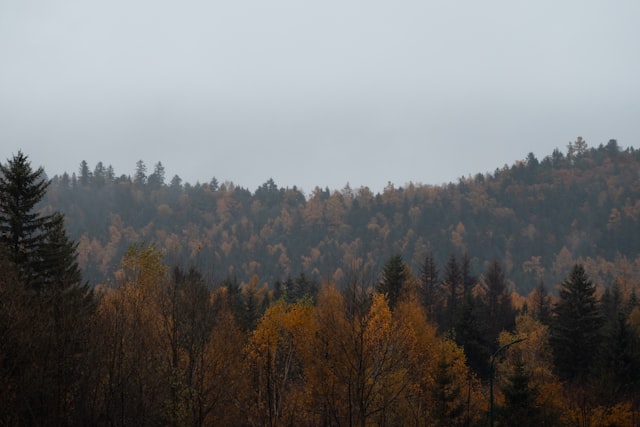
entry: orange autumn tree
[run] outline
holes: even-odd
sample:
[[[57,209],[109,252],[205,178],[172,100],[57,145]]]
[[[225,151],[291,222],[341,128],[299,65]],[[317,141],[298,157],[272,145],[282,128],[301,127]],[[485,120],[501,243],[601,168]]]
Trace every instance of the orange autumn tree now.
[[[160,252],[149,246],[137,245],[130,248],[122,262],[122,268],[118,274],[119,287],[105,291],[97,311],[97,324],[95,328],[96,345],[100,345],[95,354],[96,366],[100,371],[100,378],[97,382],[95,393],[99,403],[97,410],[104,415],[105,422],[119,424],[142,424],[159,421],[162,415],[164,402],[168,395],[161,373],[163,364],[161,327],[162,321],[158,308],[161,285],[166,278],[166,266],[162,264]]]
[[[566,404],[561,383],[553,372],[553,354],[549,341],[549,328],[530,314],[522,314],[516,318],[516,327],[514,333],[503,331],[498,338],[500,347],[521,338],[527,338],[505,351],[505,358],[497,361],[495,370],[496,398],[497,405],[503,407],[502,415],[507,421],[525,417],[528,424],[523,425],[553,424],[558,422],[558,417],[565,409]],[[519,401],[511,396],[518,396]]]
[[[281,299],[268,308],[258,323],[250,338],[246,348],[249,378],[253,389],[247,397],[248,420],[250,424],[264,426],[289,425],[305,424],[304,411],[307,403],[304,391],[303,360],[309,358],[309,354],[312,350],[310,338],[314,335],[313,306],[305,301],[289,305]]]
[[[483,393],[481,384],[467,364],[463,349],[452,340],[437,335],[435,326],[427,321],[424,310],[415,297],[411,297],[399,302],[394,313],[395,320],[413,333],[414,338],[407,347],[407,357],[413,365],[411,372],[411,382],[403,397],[404,412],[403,422],[418,425],[433,426],[466,425],[480,422],[487,409],[487,400]]]
[[[310,358],[305,365],[305,374],[309,381],[307,385],[311,399],[311,410],[316,424],[358,425],[362,426],[374,424],[383,425],[403,423],[406,412],[402,399],[411,382],[411,372],[414,366],[408,350],[415,341],[415,335],[403,324],[394,319],[385,297],[380,294],[371,294],[370,309],[366,301],[361,301],[360,308],[351,312],[346,307],[344,298],[333,285],[324,285],[319,294],[315,314],[317,329],[313,346],[316,350],[309,354]]]

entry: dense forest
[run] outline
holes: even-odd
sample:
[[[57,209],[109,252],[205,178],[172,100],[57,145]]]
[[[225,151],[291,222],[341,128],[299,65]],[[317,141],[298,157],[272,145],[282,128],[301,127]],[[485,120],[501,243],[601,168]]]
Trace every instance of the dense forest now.
[[[115,425],[378,426],[636,426],[640,423],[640,316],[638,261],[639,153],[632,149],[621,150],[615,141],[591,150],[580,138],[563,154],[558,151],[539,162],[532,154],[518,164],[441,187],[414,185],[390,187],[376,196],[367,189],[334,191],[317,189],[307,197],[296,189],[281,189],[270,180],[253,193],[229,183],[184,184],[175,176],[167,185],[160,162],[149,176],[140,160],[134,177],[116,177],[112,168],[98,164],[92,172],[84,161],[78,174],[46,178],[43,168],[34,169],[21,151],[0,166],[0,425]]]
[[[640,277],[640,152],[631,148],[622,150],[615,140],[591,149],[580,137],[563,153],[557,150],[540,161],[533,154],[509,167],[460,179],[458,183],[440,186],[409,184],[399,188],[389,184],[381,194],[373,194],[368,188],[316,189],[307,195],[295,188],[280,188],[270,179],[254,191],[212,178],[210,183],[183,184],[178,175],[167,181],[161,161],[149,173],[143,161],[137,162],[134,176],[116,176],[114,169],[99,162],[93,169],[83,160],[77,173],[55,176],[44,201],[47,210],[64,212],[71,238],[79,243],[79,262],[85,278],[93,285],[112,283],[119,262],[130,245],[144,240],[162,250],[168,263],[197,268],[207,277],[219,282],[232,277],[246,285],[255,276],[270,286],[301,274],[314,281],[339,282],[354,266],[378,272],[387,258],[400,253],[414,272],[420,269],[427,254],[432,253],[438,265],[444,265],[451,254],[468,255],[472,270],[480,272],[495,259],[500,259],[511,287],[524,295],[543,281],[554,289],[574,263],[581,263],[599,284],[610,285],[614,277],[623,280]]]

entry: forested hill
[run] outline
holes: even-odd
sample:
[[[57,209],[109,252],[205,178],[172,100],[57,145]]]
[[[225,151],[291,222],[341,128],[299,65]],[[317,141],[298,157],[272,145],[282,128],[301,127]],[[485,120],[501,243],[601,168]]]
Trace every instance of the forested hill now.
[[[254,191],[228,183],[183,184],[178,176],[166,180],[161,162],[147,176],[145,163],[138,161],[135,177],[115,175],[113,169],[98,163],[93,170],[83,161],[78,174],[54,176],[45,201],[51,209],[65,212],[70,236],[78,242],[79,261],[90,284],[114,282],[114,274],[126,249],[135,242],[153,243],[166,253],[166,263],[194,266],[218,283],[231,276],[246,283],[256,275],[261,283],[272,283],[302,274],[313,280],[341,280],[355,271],[379,272],[387,259],[399,253],[418,275],[427,254],[431,254],[441,268],[452,254],[469,256],[473,273],[479,274],[495,258],[503,264],[506,275],[520,293],[526,293],[543,280],[551,288],[565,277],[574,262],[581,262],[597,284],[605,285],[614,277],[640,277],[640,151],[631,148],[621,149],[615,140],[591,149],[580,138],[564,152],[557,150],[540,161],[532,154],[515,164],[442,186],[410,184],[400,187],[389,185],[381,194],[374,194],[367,188],[332,191],[317,188],[306,196],[295,188],[279,188],[271,179]]]

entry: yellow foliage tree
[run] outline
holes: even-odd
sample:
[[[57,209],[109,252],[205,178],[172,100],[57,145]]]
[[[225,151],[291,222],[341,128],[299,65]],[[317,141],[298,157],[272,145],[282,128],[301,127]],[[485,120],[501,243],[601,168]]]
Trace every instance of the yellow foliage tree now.
[[[311,351],[309,337],[314,335],[313,307],[309,304],[300,302],[290,305],[280,300],[267,309],[249,339],[246,350],[249,376],[253,387],[247,403],[249,410],[248,416],[250,424],[265,426],[288,425],[297,425],[303,423],[306,400],[304,392],[303,362]]]

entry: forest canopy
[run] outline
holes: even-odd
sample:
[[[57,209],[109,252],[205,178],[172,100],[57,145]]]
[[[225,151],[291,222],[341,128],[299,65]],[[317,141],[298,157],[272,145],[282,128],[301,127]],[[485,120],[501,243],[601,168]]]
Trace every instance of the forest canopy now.
[[[177,177],[167,186],[159,163],[150,177],[140,160],[135,177],[115,177],[109,167],[90,170],[84,161],[79,176],[46,178],[42,167],[35,170],[21,151],[0,168],[0,395],[1,425],[148,425],[335,426],[426,425],[431,426],[532,425],[634,426],[640,417],[640,309],[634,240],[629,234],[636,226],[637,152],[608,147],[571,149],[566,156],[556,153],[540,162],[530,155],[527,162],[443,187],[411,185],[374,195],[369,190],[316,191],[308,198],[295,189],[280,189],[270,180],[253,193],[229,184],[183,185]],[[564,243],[548,274],[543,255],[530,255],[557,240]],[[598,224],[599,209],[611,209],[604,230],[582,226]],[[528,277],[533,281],[531,292],[513,286]],[[76,243],[66,230],[87,226]],[[570,232],[551,224],[563,218],[571,221]],[[105,243],[88,232],[106,227]],[[578,248],[600,254],[574,258]],[[595,200],[590,195],[597,182],[602,186]],[[557,217],[541,216],[543,205]],[[518,268],[516,253],[528,259]],[[56,206],[67,206],[67,218]]]
[[[494,259],[501,260],[509,286],[525,294],[542,282],[556,285],[578,261],[599,283],[610,284],[615,276],[624,281],[640,272],[640,152],[632,148],[621,149],[615,140],[591,149],[581,137],[568,145],[566,153],[557,150],[540,161],[531,153],[522,160],[489,173],[459,178],[459,182],[436,186],[409,183],[399,188],[390,183],[381,193],[374,194],[368,187],[333,190],[316,188],[308,195],[295,188],[280,188],[271,178],[253,192],[230,182],[183,183],[178,175],[169,180],[160,161],[149,172],[143,160],[137,162],[134,176],[116,175],[114,169],[100,162],[93,167],[82,161],[77,173],[53,177],[42,208],[64,212],[70,236],[79,243],[79,263],[87,280],[94,285],[112,283],[116,266],[130,245],[143,240],[161,249],[171,265],[194,266],[219,282],[231,276],[246,284],[255,275],[270,286],[301,274],[316,281],[335,281],[345,276],[353,266],[378,272],[387,258],[400,253],[413,271],[418,271],[427,253],[432,253],[438,265],[443,265],[451,255],[469,254],[472,270],[481,271]]]

